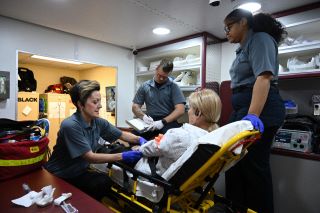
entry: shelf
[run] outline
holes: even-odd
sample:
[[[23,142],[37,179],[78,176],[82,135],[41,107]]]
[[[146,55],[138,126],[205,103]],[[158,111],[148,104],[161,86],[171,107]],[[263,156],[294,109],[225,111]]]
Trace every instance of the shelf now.
[[[291,36],[296,37],[301,35],[301,33],[315,34],[319,33],[320,22],[320,18],[315,18],[313,19],[307,20],[294,23],[287,25],[286,24],[286,29],[290,37]]]
[[[303,78],[307,78],[320,77],[320,69],[313,69],[315,70],[302,71],[298,73],[298,72],[283,74],[279,74],[279,79],[290,79]]]
[[[272,154],[276,154],[280,155],[293,157],[305,159],[320,161],[320,154],[312,153],[307,153],[294,151],[282,149],[276,148],[272,148],[271,151]]]
[[[316,52],[316,51],[318,48],[320,53],[320,41],[315,41],[305,44],[301,44],[289,46],[283,47],[279,47],[279,56],[287,54],[286,55],[292,54],[291,55],[295,54],[295,55],[300,52],[303,52],[303,54],[313,53]]]
[[[201,64],[202,63],[197,63],[195,64],[188,64],[181,66],[174,67],[173,71],[171,72],[175,72],[185,70],[200,70]],[[156,70],[148,70],[150,71],[140,72],[136,72],[136,76],[141,76],[154,75],[155,71]]]
[[[201,48],[202,42],[202,38],[198,37],[200,38],[196,38],[179,42],[173,44],[165,45],[161,47],[157,47],[157,48],[139,52],[138,56],[139,60],[148,60],[146,61],[154,60],[158,60],[163,58],[164,57],[171,57],[172,59],[175,57],[187,56],[188,54],[192,54],[199,55]]]
[[[191,92],[195,91],[198,87],[202,87],[199,85],[194,85],[192,86],[179,86],[182,91],[187,91],[185,92],[189,91]]]
[[[136,72],[136,76],[143,76],[154,75],[155,74],[155,70],[151,70],[153,71],[138,72]]]

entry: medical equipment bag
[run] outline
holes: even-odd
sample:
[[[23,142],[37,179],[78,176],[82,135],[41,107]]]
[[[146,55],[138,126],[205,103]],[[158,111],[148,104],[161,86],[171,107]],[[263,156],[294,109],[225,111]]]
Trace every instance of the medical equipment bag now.
[[[19,67],[18,70],[18,74],[20,78],[18,81],[18,87],[19,91],[25,91],[27,92],[36,91],[37,86],[37,82],[35,78],[34,79],[34,75],[33,71],[27,68]]]
[[[49,139],[47,138],[47,134],[48,130],[46,131],[47,126],[42,126],[43,123],[38,121],[17,121],[6,119],[0,119],[0,181],[14,177],[31,171],[41,167],[46,160],[46,155],[48,152],[48,147]]]

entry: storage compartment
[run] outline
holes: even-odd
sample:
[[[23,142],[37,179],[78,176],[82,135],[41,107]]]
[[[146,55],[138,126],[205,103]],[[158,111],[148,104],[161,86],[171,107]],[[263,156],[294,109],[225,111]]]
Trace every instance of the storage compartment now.
[[[49,119],[50,123],[49,139],[50,141],[49,147],[52,149],[56,142],[57,137],[57,133],[60,127],[61,122],[66,118],[73,114],[76,110],[76,108],[73,104],[72,102],[69,94],[44,93],[46,94],[40,94],[40,99],[44,99],[44,113],[45,117]]]
[[[17,119],[18,121],[33,120],[37,120],[39,116],[39,93],[33,92],[18,92],[18,102],[17,106],[18,110],[17,115]]]

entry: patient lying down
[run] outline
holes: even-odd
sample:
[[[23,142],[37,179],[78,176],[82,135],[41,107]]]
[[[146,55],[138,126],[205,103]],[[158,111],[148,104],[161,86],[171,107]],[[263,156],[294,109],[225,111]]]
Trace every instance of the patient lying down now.
[[[168,130],[165,135],[161,136],[142,145],[139,149],[143,154],[144,157],[137,162],[135,169],[148,174],[152,174],[150,168],[148,161],[148,157],[159,157],[156,167],[156,173],[161,176],[165,173],[167,169],[181,157],[190,146],[195,146],[197,143],[199,138],[219,127],[217,123],[220,117],[221,109],[221,101],[218,95],[212,90],[204,89],[200,91],[194,92],[189,96],[189,104],[190,108],[188,112],[189,123],[184,124],[182,127]]]

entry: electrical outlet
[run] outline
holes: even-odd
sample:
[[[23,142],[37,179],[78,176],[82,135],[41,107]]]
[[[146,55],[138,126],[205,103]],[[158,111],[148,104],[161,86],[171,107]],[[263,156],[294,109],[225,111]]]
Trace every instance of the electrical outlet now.
[[[320,95],[312,95],[312,102],[315,103],[320,103]]]
[[[320,114],[320,103],[316,103],[318,104],[314,104],[314,114],[315,116],[319,116]]]

